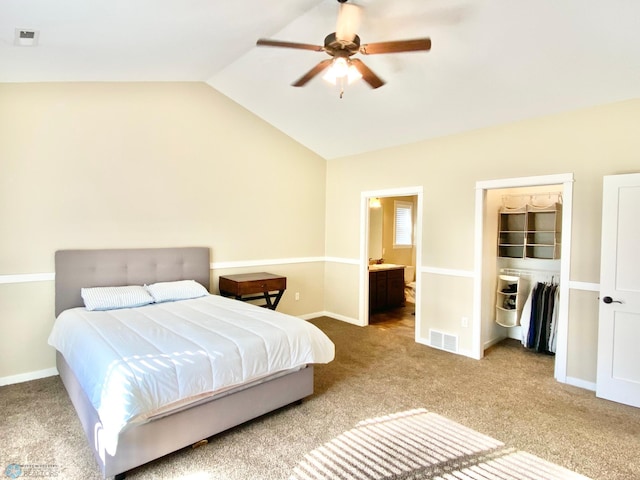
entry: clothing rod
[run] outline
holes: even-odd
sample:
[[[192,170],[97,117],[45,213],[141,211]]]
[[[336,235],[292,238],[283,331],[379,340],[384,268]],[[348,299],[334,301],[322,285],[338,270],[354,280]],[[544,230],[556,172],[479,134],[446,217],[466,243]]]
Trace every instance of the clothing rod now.
[[[514,268],[501,268],[499,273],[518,275],[524,275],[531,276],[540,275],[544,275],[561,276],[559,271],[540,270],[530,269],[530,270]]]

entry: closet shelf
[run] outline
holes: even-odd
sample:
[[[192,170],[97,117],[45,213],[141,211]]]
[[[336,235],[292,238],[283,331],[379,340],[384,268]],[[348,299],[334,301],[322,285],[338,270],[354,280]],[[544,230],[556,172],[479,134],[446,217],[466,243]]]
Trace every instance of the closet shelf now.
[[[562,204],[555,203],[544,207],[529,205],[516,209],[502,207],[499,213],[498,250],[498,257],[516,258],[560,259]]]
[[[501,326],[508,328],[519,326],[519,323],[503,323],[500,321],[496,320],[496,323]]]

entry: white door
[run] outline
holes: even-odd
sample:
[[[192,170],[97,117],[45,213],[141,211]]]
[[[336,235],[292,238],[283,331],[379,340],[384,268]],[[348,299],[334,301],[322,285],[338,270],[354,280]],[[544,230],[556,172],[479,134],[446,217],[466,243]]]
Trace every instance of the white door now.
[[[640,408],[640,174],[604,176],[603,188],[602,237],[597,373],[596,396]]]

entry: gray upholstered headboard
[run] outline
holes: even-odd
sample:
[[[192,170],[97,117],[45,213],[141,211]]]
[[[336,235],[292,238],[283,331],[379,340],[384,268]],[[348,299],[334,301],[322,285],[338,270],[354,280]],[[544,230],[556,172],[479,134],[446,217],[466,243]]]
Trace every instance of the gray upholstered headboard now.
[[[174,248],[125,249],[80,250],[60,250],[55,253],[55,312],[56,318],[63,310],[84,305],[79,290],[84,287],[140,285],[163,281],[194,279],[210,290],[210,249],[206,247],[180,247]]]

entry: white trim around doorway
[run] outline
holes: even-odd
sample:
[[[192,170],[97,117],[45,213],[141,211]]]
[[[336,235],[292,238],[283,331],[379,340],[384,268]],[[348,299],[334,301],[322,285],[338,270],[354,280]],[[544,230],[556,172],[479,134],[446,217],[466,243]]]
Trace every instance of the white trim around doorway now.
[[[421,275],[419,273],[422,262],[422,227],[423,205],[423,186],[418,186],[387,189],[365,191],[361,192],[360,215],[360,256],[359,297],[359,325],[364,326],[368,325],[369,310],[368,251],[369,227],[369,199],[377,197],[416,196],[416,224],[415,233],[416,267],[415,341],[423,340],[420,324]]]
[[[484,349],[482,334],[482,308],[483,234],[486,194],[486,190],[563,184],[563,205],[562,228],[561,261],[560,296],[562,300],[559,305],[558,326],[554,378],[561,383],[567,383],[568,318],[570,271],[571,235],[573,187],[574,178],[572,173],[541,176],[510,178],[476,182],[474,258],[474,289],[472,343],[473,347],[472,356],[478,359],[482,358]]]

